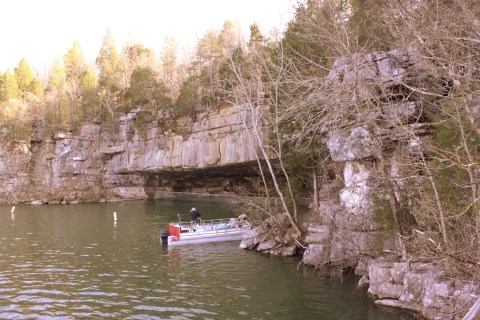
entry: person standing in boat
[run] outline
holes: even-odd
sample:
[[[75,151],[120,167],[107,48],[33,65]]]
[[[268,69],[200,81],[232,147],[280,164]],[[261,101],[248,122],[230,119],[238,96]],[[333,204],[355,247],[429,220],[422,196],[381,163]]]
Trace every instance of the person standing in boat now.
[[[197,209],[193,207],[190,212],[189,214],[190,218],[190,221],[192,225],[197,223],[199,218],[200,218],[200,214],[198,210]]]

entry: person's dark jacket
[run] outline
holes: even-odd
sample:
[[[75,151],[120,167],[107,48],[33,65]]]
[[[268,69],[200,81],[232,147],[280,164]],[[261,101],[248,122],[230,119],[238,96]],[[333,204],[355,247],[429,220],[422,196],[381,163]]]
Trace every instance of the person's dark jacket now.
[[[191,222],[192,221],[197,221],[197,220],[200,216],[199,210],[198,212],[196,209],[192,209],[189,214]]]

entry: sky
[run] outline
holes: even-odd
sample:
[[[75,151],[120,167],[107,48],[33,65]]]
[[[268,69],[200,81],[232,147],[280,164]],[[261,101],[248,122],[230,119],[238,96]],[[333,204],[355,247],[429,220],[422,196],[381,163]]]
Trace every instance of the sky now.
[[[111,30],[119,50],[130,38],[159,54],[166,37],[174,37],[179,45],[192,49],[198,40],[209,30],[220,30],[225,20],[230,20],[241,27],[247,37],[249,33],[249,26],[254,22],[258,24],[263,34],[267,34],[275,29],[282,31],[293,15],[293,7],[299,0],[82,0],[0,0],[0,71],[15,67],[22,58],[26,58],[31,67],[39,74],[45,74],[55,59],[61,59],[73,45],[75,41],[79,42],[87,62],[93,63],[99,51],[107,30]]]

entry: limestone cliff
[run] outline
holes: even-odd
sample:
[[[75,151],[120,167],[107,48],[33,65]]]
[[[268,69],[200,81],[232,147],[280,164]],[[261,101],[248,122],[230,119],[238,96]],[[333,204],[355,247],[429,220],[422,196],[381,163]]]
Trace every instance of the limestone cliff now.
[[[159,111],[158,120],[139,124],[136,117],[144,111],[137,109],[120,118],[117,126],[110,128],[95,123],[81,127],[79,133],[58,133],[53,137],[45,137],[41,128],[37,128],[30,143],[3,144],[0,150],[0,200],[7,203],[28,202],[35,200],[46,202],[78,202],[157,198],[163,194],[177,191],[188,192],[228,193],[244,183],[248,185],[248,178],[256,175],[255,144],[250,141],[250,124],[245,119],[244,111],[239,107],[225,107],[215,112],[199,114],[194,121],[187,118],[175,119],[171,113],[165,110]]]
[[[416,154],[423,139],[429,139],[430,122],[420,116],[420,107],[412,94],[399,91],[416,81],[423,81],[426,87],[431,79],[424,81],[422,70],[429,67],[427,62],[417,55],[411,47],[404,51],[394,50],[386,53],[378,52],[367,55],[358,55],[337,60],[327,79],[327,85],[342,87],[346,85],[351,88],[346,95],[355,93],[370,101],[375,101],[378,110],[361,110],[356,120],[359,125],[346,128],[329,128],[325,142],[331,158],[331,179],[323,185],[319,195],[317,221],[307,224],[307,248],[302,259],[305,264],[319,267],[324,265],[354,268],[357,275],[363,276],[361,284],[368,287],[368,291],[380,304],[417,310],[430,319],[450,319],[465,312],[472,303],[480,287],[477,282],[449,278],[445,270],[434,265],[411,261],[405,253],[402,244],[404,237],[386,221],[376,216],[376,211],[382,211],[382,200],[388,205],[388,199],[396,199],[398,203],[408,187],[398,174],[404,154]],[[397,189],[388,190],[382,180],[393,181]],[[422,232],[417,230],[409,234],[410,241],[421,236]],[[393,212],[387,212],[390,217]]]
[[[428,67],[428,62],[419,57],[411,47],[403,51],[399,50],[346,57],[337,60],[326,80],[325,86],[338,94],[321,100],[322,92],[312,93],[312,99],[318,99],[333,110],[342,110],[348,102],[356,99],[370,102],[374,106],[367,108],[368,104],[358,103],[356,113],[350,113],[352,120],[341,119],[341,124],[325,125],[323,141],[329,152],[330,163],[324,162],[325,178],[318,194],[318,203],[313,204],[314,212],[304,226],[305,233],[303,263],[318,269],[343,270],[349,268],[362,278],[359,285],[368,287],[368,291],[378,304],[411,309],[422,313],[429,319],[450,319],[465,312],[472,303],[480,287],[478,282],[450,278],[447,271],[431,262],[425,263],[413,261],[406,253],[404,241],[410,240],[410,251],[414,251],[415,237],[422,237],[420,230],[410,230],[401,235],[399,231],[402,225],[393,220],[393,206],[406,198],[409,187],[399,174],[405,154],[416,155],[422,140],[430,138],[429,130],[433,125],[421,116],[421,107],[413,94],[404,89],[416,81],[422,81],[427,86],[431,80],[422,79],[424,69]],[[292,229],[275,230],[275,222],[267,220],[247,234],[240,247],[277,255],[291,255],[297,252],[296,239],[288,235]],[[416,225],[415,221],[408,221],[410,210],[403,210],[401,218],[412,226]],[[289,225],[287,220],[279,225]]]

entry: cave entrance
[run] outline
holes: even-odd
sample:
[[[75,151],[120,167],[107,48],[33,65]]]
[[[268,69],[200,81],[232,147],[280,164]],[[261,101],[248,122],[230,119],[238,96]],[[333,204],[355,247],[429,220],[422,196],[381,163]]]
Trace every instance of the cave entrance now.
[[[210,168],[172,171],[172,170],[146,174],[144,188],[149,199],[157,199],[165,195],[165,193],[184,193],[215,194],[249,196],[260,196],[263,190],[258,190],[261,183],[256,162],[246,164]]]

